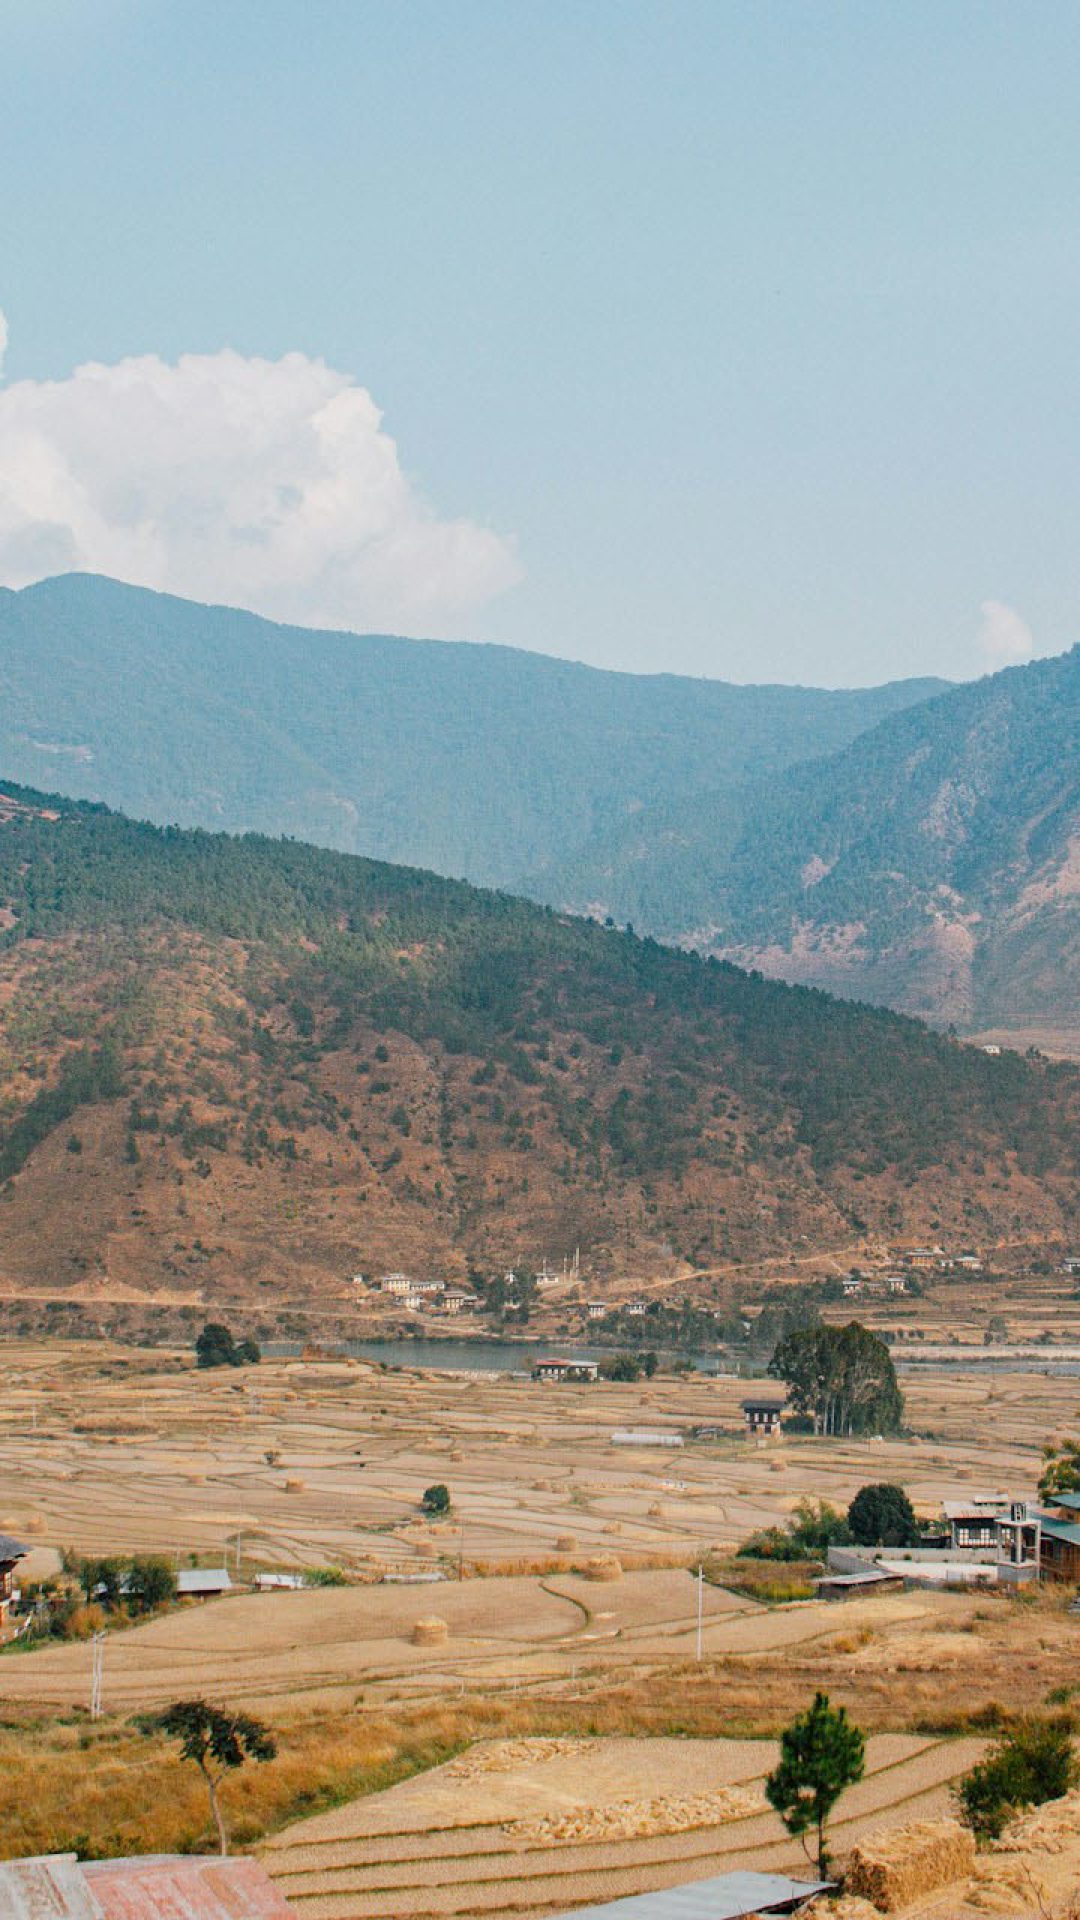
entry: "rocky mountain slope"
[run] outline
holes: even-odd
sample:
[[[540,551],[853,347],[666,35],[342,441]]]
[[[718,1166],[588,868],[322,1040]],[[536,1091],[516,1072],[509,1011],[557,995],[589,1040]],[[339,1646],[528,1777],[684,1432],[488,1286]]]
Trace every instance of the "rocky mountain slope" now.
[[[657,1276],[759,1255],[847,1245],[865,1230],[976,1241],[1069,1232],[1075,1206],[1080,1078],[1073,1069],[1005,1054],[995,1060],[904,1018],[749,976],[730,966],[435,876],[298,845],[138,826],[104,810],[8,788],[0,813],[0,1290],[212,1304],[342,1301],[352,1273],[400,1267],[460,1274],[581,1252],[585,1273]]]
[[[742,818],[714,877],[708,914],[683,936],[789,979],[801,980],[963,1026],[1080,1025],[1080,648],[961,687],[885,721],[827,760],[797,768],[744,794]]]

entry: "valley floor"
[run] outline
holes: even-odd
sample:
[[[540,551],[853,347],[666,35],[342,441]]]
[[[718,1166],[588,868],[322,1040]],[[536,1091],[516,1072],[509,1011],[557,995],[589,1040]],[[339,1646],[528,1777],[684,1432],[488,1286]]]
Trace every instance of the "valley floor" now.
[[[270,1361],[255,1369],[195,1372],[186,1357],[103,1345],[11,1344],[0,1426],[1,1526],[34,1546],[29,1571],[46,1572],[62,1546],[89,1554],[150,1550],[241,1570],[341,1564],[355,1584],[296,1592],[236,1593],[108,1634],[102,1721],[89,1723],[90,1646],[74,1642],[0,1656],[0,1855],[43,1850],[155,1850],[206,1844],[206,1803],[190,1767],[131,1715],[195,1693],[254,1711],[274,1727],[280,1755],[227,1786],[236,1843],[264,1846],[266,1862],[307,1920],[382,1920],[382,1915],[537,1914],[740,1866],[798,1865],[801,1857],[760,1801],[777,1731],[822,1686],[872,1734],[867,1781],[844,1799],[837,1839],[845,1845],[869,1826],[946,1811],[949,1782],[969,1766],[1000,1706],[1042,1706],[1075,1690],[1079,1625],[1064,1595],[905,1593],[835,1605],[813,1601],[768,1608],[717,1585],[703,1588],[701,1660],[697,1659],[697,1559],[785,1516],[807,1493],[843,1503],[866,1480],[899,1479],[927,1512],[948,1495],[986,1489],[1033,1493],[1044,1439],[1077,1426],[1080,1380],[1017,1372],[984,1377],[925,1368],[906,1382],[914,1437],[887,1441],[747,1440],[741,1426],[742,1382],[697,1378],[579,1387],[384,1371],[358,1362]],[[722,1437],[670,1449],[617,1443],[619,1429],[690,1431],[708,1422]],[[443,1522],[424,1519],[419,1496],[436,1480],[449,1484],[455,1509]],[[436,1644],[415,1644],[414,1628],[434,1615],[446,1625]],[[380,1581],[384,1574],[443,1574],[426,1585]]]

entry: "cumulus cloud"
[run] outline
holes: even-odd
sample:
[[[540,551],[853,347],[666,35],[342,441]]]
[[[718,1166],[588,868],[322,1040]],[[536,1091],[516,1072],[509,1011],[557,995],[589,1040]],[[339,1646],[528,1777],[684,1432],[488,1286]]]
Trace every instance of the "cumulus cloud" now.
[[[153,355],[81,366],[66,380],[17,382],[0,389],[0,583],[16,588],[59,571],[88,570],[195,599],[239,605],[280,620],[343,627],[404,627],[437,635],[520,577],[513,543],[471,520],[437,516],[406,477],[372,396],[350,377],[296,351],[274,362],[223,352],[183,356],[174,366]],[[0,316],[0,355],[7,330]]]
[[[985,600],[980,606],[981,620],[977,642],[982,659],[991,670],[1029,661],[1035,656],[1036,649],[1033,635],[1030,628],[1017,611],[1006,604],[995,600]]]

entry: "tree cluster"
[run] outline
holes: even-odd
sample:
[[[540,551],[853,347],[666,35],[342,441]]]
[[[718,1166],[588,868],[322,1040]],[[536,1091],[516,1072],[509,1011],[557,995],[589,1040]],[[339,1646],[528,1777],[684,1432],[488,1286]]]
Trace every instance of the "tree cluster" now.
[[[887,1343],[856,1321],[841,1327],[820,1322],[784,1335],[769,1362],[768,1373],[786,1382],[796,1410],[812,1417],[816,1434],[843,1435],[898,1432],[903,1418],[903,1400]]]
[[[251,1364],[258,1364],[261,1358],[261,1351],[255,1339],[246,1338],[236,1343],[230,1330],[222,1323],[209,1322],[203,1327],[194,1344],[197,1365],[201,1370],[224,1366],[238,1367]]]
[[[1058,1446],[1049,1445],[1044,1448],[1043,1457],[1044,1464],[1039,1483],[1039,1494],[1043,1498],[1051,1501],[1056,1494],[1080,1492],[1080,1439],[1065,1438]]]

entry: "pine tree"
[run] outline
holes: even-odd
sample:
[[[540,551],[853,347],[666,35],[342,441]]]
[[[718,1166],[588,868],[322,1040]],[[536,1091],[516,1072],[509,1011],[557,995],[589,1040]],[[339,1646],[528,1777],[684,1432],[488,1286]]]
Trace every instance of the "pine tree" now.
[[[781,1735],[781,1759],[766,1781],[766,1795],[790,1833],[801,1838],[812,1829],[816,1829],[818,1872],[825,1879],[829,1865],[824,1829],[832,1808],[846,1787],[863,1778],[865,1747],[863,1732],[849,1722],[845,1708],[832,1709],[827,1695],[819,1691],[807,1713],[796,1719]]]

